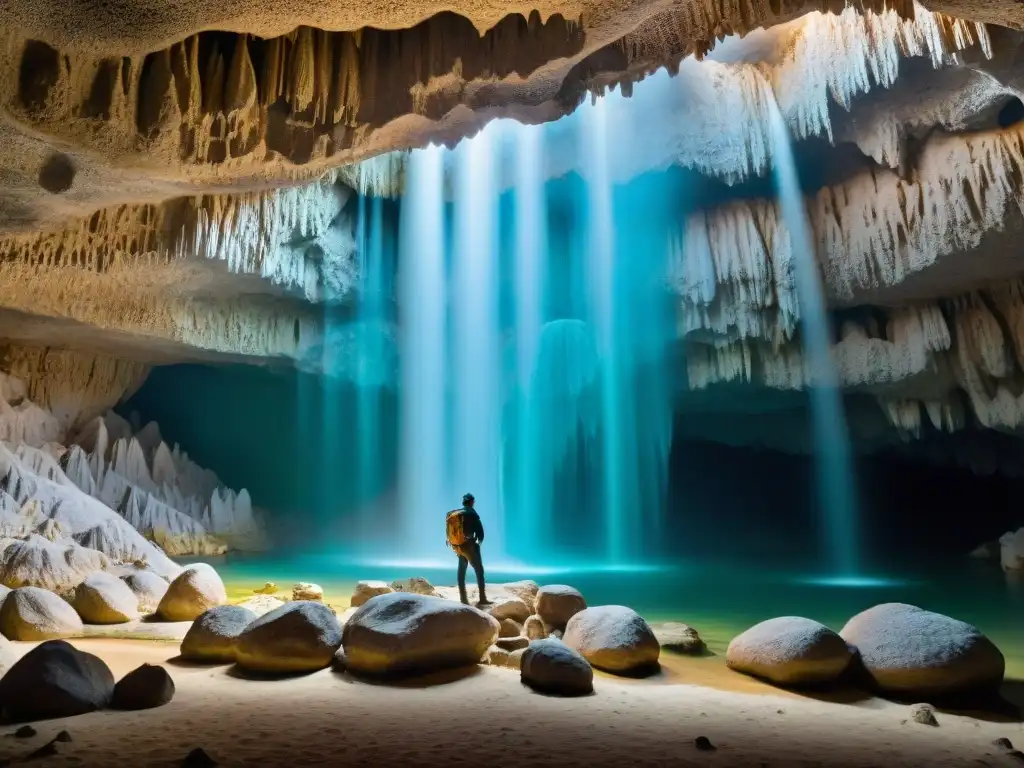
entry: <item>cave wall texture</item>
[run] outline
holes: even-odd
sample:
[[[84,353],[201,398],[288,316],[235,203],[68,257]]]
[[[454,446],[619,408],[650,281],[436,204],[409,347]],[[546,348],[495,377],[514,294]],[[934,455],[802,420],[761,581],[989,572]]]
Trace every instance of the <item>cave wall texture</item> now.
[[[835,331],[832,345],[858,446],[867,451],[909,449],[983,472],[1022,473],[1017,437],[1024,423],[1024,261],[1018,246],[1024,226],[1024,8],[1014,0],[817,0],[667,0],[457,4],[417,3],[275,3],[272,10],[243,0],[165,4],[9,3],[0,9],[7,44],[0,49],[0,358],[3,370],[26,382],[31,398],[71,426],[83,424],[135,392],[153,366],[190,362],[297,367],[314,373],[324,347],[343,358],[354,337],[325,329],[325,308],[350,304],[360,281],[354,205],[359,195],[401,196],[407,152],[430,142],[452,145],[498,116],[539,124],[571,114],[587,97],[609,93],[613,147],[643,125],[643,147],[613,158],[612,178],[627,186],[650,173],[687,173],[713,191],[696,204],[678,202],[666,279],[678,317],[678,410],[687,416],[684,437],[807,452],[803,399],[810,377],[802,354],[790,239],[770,190],[769,106],[774,98],[815,179],[805,178],[806,205]],[[572,146],[572,130],[554,127],[546,172],[551,179],[589,173]]]

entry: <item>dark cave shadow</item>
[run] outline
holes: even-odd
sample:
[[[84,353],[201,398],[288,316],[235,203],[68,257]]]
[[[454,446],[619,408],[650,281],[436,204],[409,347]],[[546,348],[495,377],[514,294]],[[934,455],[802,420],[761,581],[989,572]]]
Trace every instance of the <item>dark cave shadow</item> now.
[[[402,677],[401,673],[377,676],[354,673],[349,670],[334,669],[334,673],[340,677],[344,676],[358,682],[381,687],[389,687],[411,689],[421,689],[453,684],[481,674],[481,664],[470,666],[463,666],[435,672]]]
[[[225,674],[231,678],[255,681],[271,682],[286,681],[303,678],[323,671],[323,669],[288,672],[268,672],[251,670],[243,668],[235,664],[225,669]]]
[[[597,695],[596,689],[589,692],[582,694],[568,694],[563,692],[559,692],[555,690],[548,690],[535,688],[521,681],[521,686],[531,694],[547,698],[564,699],[575,699],[592,697]]]
[[[613,679],[617,678],[632,679],[636,680],[667,681],[671,676],[666,668],[656,661],[654,663],[626,671],[615,671],[599,670],[605,675]],[[594,670],[598,670],[595,666]]]
[[[189,669],[210,669],[230,666],[233,662],[213,661],[197,661],[186,659],[179,655],[166,660],[167,664],[177,667]]]

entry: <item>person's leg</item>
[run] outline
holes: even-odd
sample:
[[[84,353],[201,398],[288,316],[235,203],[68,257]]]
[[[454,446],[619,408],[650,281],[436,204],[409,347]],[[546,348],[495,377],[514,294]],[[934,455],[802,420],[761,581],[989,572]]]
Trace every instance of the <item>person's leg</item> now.
[[[463,553],[457,551],[458,559],[458,570],[457,574],[458,584],[461,602],[465,604],[469,603],[466,591],[466,572],[468,564],[468,560]]]
[[[476,575],[478,587],[478,602],[483,603],[487,602],[485,587],[485,577],[480,546],[475,544],[471,551],[473,559],[472,564]]]

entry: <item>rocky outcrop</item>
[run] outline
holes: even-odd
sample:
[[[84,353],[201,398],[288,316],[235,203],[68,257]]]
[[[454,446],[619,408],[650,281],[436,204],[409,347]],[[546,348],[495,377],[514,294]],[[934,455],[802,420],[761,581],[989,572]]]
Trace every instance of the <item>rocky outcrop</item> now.
[[[199,563],[190,566],[171,582],[157,609],[157,614],[166,621],[192,621],[210,608],[226,604],[227,596],[224,584],[215,570],[207,564]]]
[[[613,673],[631,673],[656,670],[660,653],[660,645],[649,625],[641,616],[628,607],[612,605],[587,608],[575,614],[568,620],[562,640],[568,646],[579,652],[593,667]]]
[[[52,640],[41,644],[24,655],[0,680],[0,709],[5,717],[15,721],[37,720],[75,716],[106,708],[114,695],[114,677],[105,663],[94,655],[80,651],[62,640]]]
[[[447,668],[478,664],[498,636],[499,625],[496,619],[474,608],[440,598],[406,592],[396,592],[372,597],[350,617],[344,626],[342,641],[350,671],[370,675],[404,675],[431,672]]]
[[[342,631],[331,609],[317,601],[293,601],[258,618],[247,626],[235,642],[235,659],[239,666],[252,671],[276,674],[310,672],[331,666],[335,654],[342,645]],[[346,656],[351,664],[351,652],[346,645]]]
[[[920,699],[936,698],[941,699],[993,695],[1002,683],[1006,661],[998,648],[973,625],[907,604],[889,603],[873,607],[851,618],[839,633],[843,640],[857,649],[864,668],[875,684],[884,693]]]
[[[207,609],[193,622],[181,643],[180,654],[182,658],[190,661],[220,663],[233,663],[236,659],[236,641],[245,629],[256,620],[257,614],[243,606],[229,605],[222,605]]]
[[[726,654],[726,662],[729,668],[781,685],[795,686],[824,684],[836,681],[849,667],[854,655],[844,639],[822,624],[802,617],[781,617],[758,623],[730,641]]]
[[[6,598],[0,608],[0,633],[11,640],[23,641],[46,640],[78,636],[84,632],[83,622],[73,607],[52,592],[35,587],[22,587],[12,591]]]
[[[567,696],[587,695],[593,692],[593,671],[590,664],[576,651],[560,641],[547,639],[533,642],[522,653],[520,660],[521,679],[524,684],[539,692]]]

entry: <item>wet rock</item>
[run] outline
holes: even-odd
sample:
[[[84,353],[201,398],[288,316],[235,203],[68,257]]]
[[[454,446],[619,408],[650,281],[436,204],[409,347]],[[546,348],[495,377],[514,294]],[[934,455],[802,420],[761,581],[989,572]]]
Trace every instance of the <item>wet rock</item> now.
[[[499,621],[499,637],[516,637],[524,634],[522,625],[511,619],[504,619]]]
[[[351,616],[344,626],[343,641],[350,670],[370,675],[415,674],[479,663],[498,635],[498,621],[480,610],[446,599],[405,592],[396,592],[371,598]]]
[[[235,643],[240,634],[258,618],[256,614],[244,607],[232,605],[222,605],[208,609],[195,620],[183,639],[180,648],[181,657],[186,660],[211,663],[231,663],[236,660]]]
[[[565,585],[547,585],[539,589],[536,598],[536,612],[547,626],[553,629],[564,630],[568,622],[573,616],[586,608],[586,603],[581,593],[572,587]]]
[[[935,710],[930,704],[916,704],[911,709],[911,719],[920,724],[932,726],[938,726],[939,724],[935,716]]]
[[[22,739],[35,737],[37,734],[37,730],[30,725],[24,725],[16,730],[12,735],[16,738]]]
[[[139,601],[135,594],[124,581],[109,573],[99,572],[89,575],[76,589],[72,605],[85,623],[101,625],[125,623],[139,617]]]
[[[569,696],[587,695],[593,692],[593,670],[588,661],[576,651],[563,643],[550,640],[536,640],[522,652],[520,669],[522,682],[538,692]]]
[[[716,748],[706,736],[698,736],[694,741],[695,748],[702,751],[714,751]]]
[[[147,614],[155,612],[168,589],[169,583],[158,575],[150,571],[141,570],[123,577],[123,581],[136,597],[140,612]]]
[[[64,640],[51,640],[42,643],[22,657],[0,680],[0,709],[7,718],[15,721],[36,720],[74,716],[105,708],[110,703],[114,690],[114,678],[106,664],[96,656],[80,651]]]
[[[549,631],[540,616],[533,615],[524,622],[523,629],[523,633],[530,641],[544,639],[548,637]]]
[[[562,639],[566,645],[578,651],[592,666],[605,671],[616,673],[629,673],[656,668],[660,654],[660,645],[647,622],[633,610],[625,606],[613,605],[587,608],[573,615],[569,621]]]
[[[201,748],[197,747],[189,752],[182,762],[182,768],[211,768],[218,765],[217,761],[210,756]]]
[[[227,595],[223,582],[215,570],[209,564],[199,563],[190,566],[172,581],[159,604],[157,613],[163,619],[169,621],[192,621],[209,608],[227,604]]]
[[[44,640],[82,635],[84,629],[82,620],[70,604],[57,595],[44,589],[33,587],[22,587],[11,592],[0,607],[0,632],[10,640],[25,641]]]
[[[284,601],[275,597],[267,595],[255,595],[237,605],[250,611],[258,617],[266,614],[284,605]]]
[[[143,664],[123,677],[115,686],[111,704],[114,709],[125,710],[139,710],[155,708],[170,703],[175,693],[174,682],[165,668],[159,665]]]
[[[842,638],[826,626],[810,619],[789,616],[771,619],[755,625],[731,640],[726,653],[726,663],[730,669],[757,677],[776,684],[797,686],[822,684],[835,681],[846,671],[854,655]]]
[[[663,650],[686,655],[700,655],[706,652],[706,646],[696,630],[686,624],[677,622],[663,622],[650,625]]]
[[[953,698],[996,694],[1002,681],[1005,668],[1004,657],[997,647],[974,626],[943,615],[901,603],[888,603],[873,607],[851,618],[840,632],[841,637],[859,651],[863,666],[881,691],[902,696]]]
[[[323,590],[318,584],[301,582],[294,585],[292,589],[292,601],[309,601],[322,602],[323,598]]]
[[[521,649],[524,649],[530,645],[530,641],[526,637],[520,636],[514,637],[500,637],[495,641],[495,645],[500,648],[509,652]]]
[[[371,598],[381,594],[387,594],[394,591],[390,585],[382,581],[372,581],[358,581],[350,602],[350,607],[359,607],[364,604]]]
[[[422,577],[412,577],[404,580],[397,580],[391,583],[391,589],[395,592],[402,592],[430,596],[435,595],[435,589],[428,580]]]
[[[294,673],[315,671],[330,666],[341,643],[341,629],[334,614],[327,606],[315,601],[294,601],[256,619],[239,635],[235,643],[236,663],[245,669],[271,673]]]

